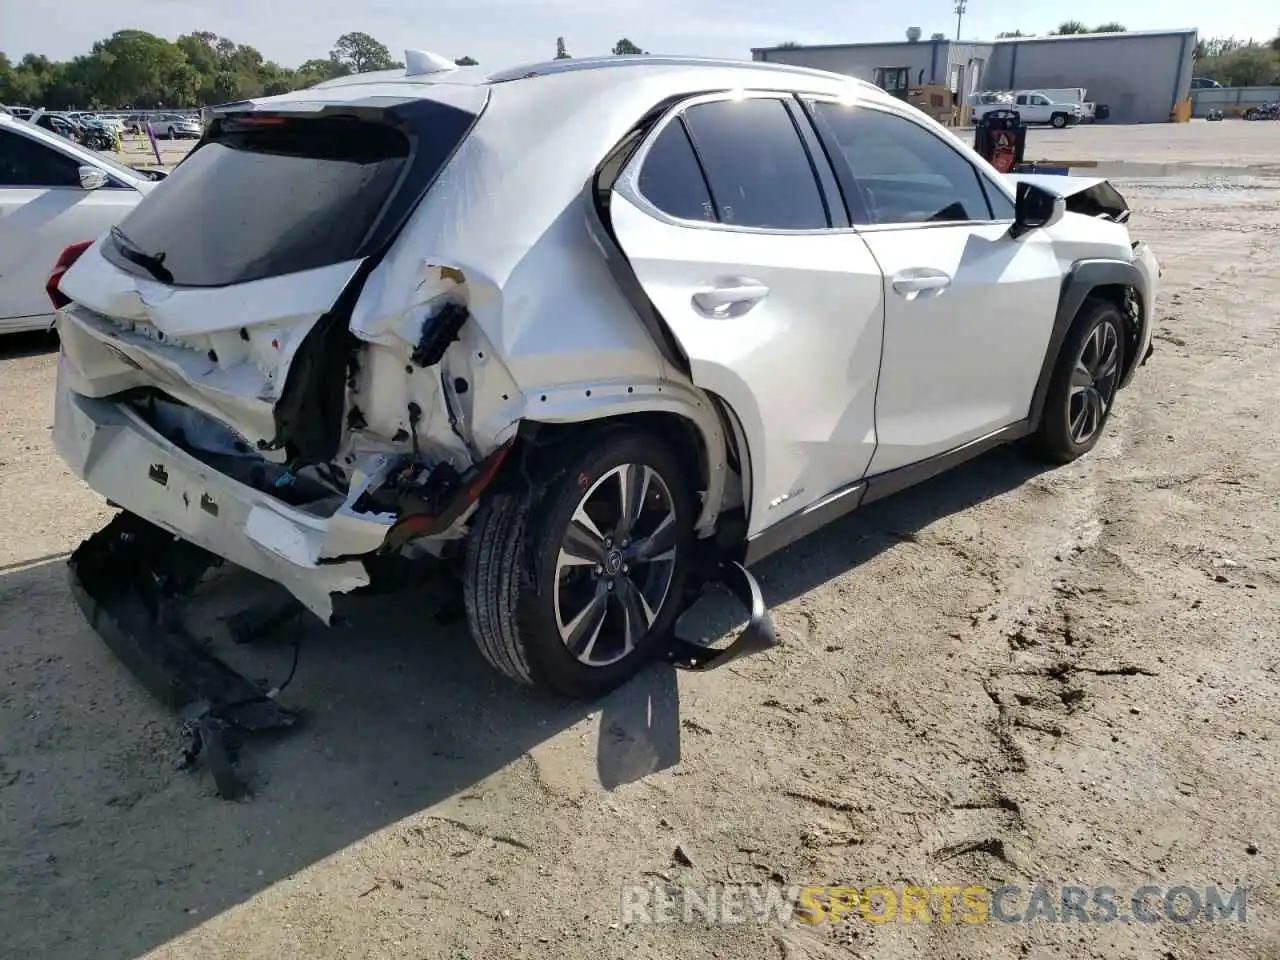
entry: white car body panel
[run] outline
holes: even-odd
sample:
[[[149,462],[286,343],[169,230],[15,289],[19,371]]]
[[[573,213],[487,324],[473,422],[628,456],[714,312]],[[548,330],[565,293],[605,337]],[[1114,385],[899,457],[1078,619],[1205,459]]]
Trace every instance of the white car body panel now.
[[[947,130],[869,85],[818,71],[655,58],[611,62],[558,64],[532,80],[490,76],[475,67],[407,79],[402,71],[348,77],[246,106],[247,110],[312,112],[318,103],[365,103],[427,97],[442,103],[474,103],[476,86],[489,86],[490,102],[365,281],[348,326],[361,348],[345,393],[347,416],[339,458],[351,477],[347,491],[323,508],[296,508],[217,471],[112,398],[129,387],[151,386],[211,418],[253,450],[274,436],[274,408],[298,348],[361,264],[359,260],[218,288],[169,287],[113,265],[97,243],[65,274],[61,289],[75,302],[63,312],[56,444],[73,471],[115,502],[202,546],[283,583],[315,612],[328,616],[328,597],[365,581],[348,559],[377,549],[396,517],[357,508],[398,457],[468,469],[511,440],[522,423],[571,424],[628,413],[675,413],[692,426],[705,458],[697,533],[711,536],[722,511],[742,500],[752,538],[852,483],[925,460],[1026,418],[1051,336],[1064,275],[1081,259],[1137,263],[1154,290],[1155,261],[1144,248],[1135,253],[1124,225],[1074,214],[1015,239],[1006,223],[776,233],[685,224],[654,214],[630,178],[644,151],[629,160],[611,195],[608,224],[643,291],[690,362],[688,376],[654,338],[610,267],[589,186],[602,159],[654,105],[712,90],[786,89],[875,104],[905,115],[961,149],[985,179],[1000,177]],[[438,316],[464,305],[468,318],[435,367],[414,364],[414,350]],[[692,294],[729,281],[762,288],[746,309],[710,316],[694,306]],[[926,271],[949,280],[906,296],[894,285]],[[1044,176],[1045,187],[1069,195],[1098,181]],[[428,546],[466,536],[465,516]],[[741,471],[729,468],[731,441],[741,450]],[[156,463],[164,467],[165,485],[149,476]]]
[[[64,278],[59,288],[75,301],[69,312],[81,321],[69,336],[73,350],[84,335],[108,346],[117,363],[106,385],[83,382],[79,391],[87,396],[105,396],[130,386],[153,385],[232,426],[252,444],[274,437],[273,407],[298,346],[341,291],[357,267],[358,260],[228,287],[206,288],[175,288],[122,271],[98,255],[95,245]]]
[[[864,230],[864,238],[884,272],[886,314],[884,348],[875,418],[879,441],[869,472],[880,474],[940,454],[1026,417],[1049,341],[1064,274],[1051,239],[1042,232],[1011,239],[1008,223]],[[933,279],[943,285],[918,290],[912,281],[917,277]]]
[[[53,328],[55,316],[44,285],[60,253],[71,244],[94,240],[131,210],[155,183],[140,176],[129,176],[94,153],[29,123],[0,116],[0,131],[6,136],[22,136],[46,149],[108,173],[109,185],[91,191],[78,187],[21,186],[0,184],[0,334]]]

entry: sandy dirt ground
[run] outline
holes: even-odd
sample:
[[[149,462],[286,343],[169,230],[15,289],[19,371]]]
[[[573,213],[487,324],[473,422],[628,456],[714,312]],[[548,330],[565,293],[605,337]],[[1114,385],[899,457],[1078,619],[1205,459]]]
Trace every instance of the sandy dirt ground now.
[[[12,340],[0,355],[0,523],[0,759],[0,956],[18,958],[518,958],[986,958],[1175,960],[1280,957],[1280,442],[1280,257],[1280,179],[1151,176],[1120,183],[1135,209],[1131,230],[1152,244],[1166,265],[1154,356],[1120,400],[1107,436],[1089,458],[1048,472],[1005,450],[852,516],[764,563],[759,571],[783,641],[779,649],[703,676],[655,668],[600,704],[563,704],[516,689],[489,675],[461,626],[436,627],[425,592],[362,600],[353,626],[307,633],[288,703],[306,707],[305,727],[244,754],[255,796],[239,804],[216,800],[207,773],[175,771],[177,725],[112,658],[67,595],[65,557],[110,511],[64,471],[49,442],[56,356],[37,340]],[[667,883],[682,887],[745,883],[1116,887],[1248,887],[1247,921],[1180,923],[724,923],[623,924],[620,887]],[[1034,135],[1035,155],[1266,168],[1280,156],[1280,124],[1096,128]],[[280,678],[290,665],[287,641],[236,654],[252,674]],[[713,632],[729,624],[714,602],[692,614]],[[247,579],[230,576],[213,585],[229,597]]]

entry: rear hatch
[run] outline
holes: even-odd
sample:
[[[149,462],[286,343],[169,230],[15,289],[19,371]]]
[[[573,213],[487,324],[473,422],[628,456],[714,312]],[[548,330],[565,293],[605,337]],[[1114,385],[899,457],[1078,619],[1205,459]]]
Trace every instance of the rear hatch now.
[[[482,86],[418,85],[404,97],[371,97],[356,90],[310,91],[216,108],[205,136],[187,158],[63,277],[60,290],[73,302],[66,310],[76,335],[99,343],[117,359],[112,386],[152,386],[224,422],[261,451],[281,451],[290,462],[327,462],[341,442],[350,341],[347,323],[363,282],[482,112],[488,93]],[[118,363],[133,371],[122,378]]]

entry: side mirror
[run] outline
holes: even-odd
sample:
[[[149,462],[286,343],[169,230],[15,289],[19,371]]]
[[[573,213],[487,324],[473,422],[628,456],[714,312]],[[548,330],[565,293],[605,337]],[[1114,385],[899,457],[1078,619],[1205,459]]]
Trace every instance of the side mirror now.
[[[98,189],[106,185],[108,181],[108,175],[99,168],[88,165],[83,165],[78,168],[80,186],[86,190],[93,190]]]
[[[1058,222],[1066,212],[1066,200],[1040,187],[1024,182],[1019,182],[1016,188],[1015,219],[1011,233],[1014,238],[1019,237],[1033,230],[1049,227]]]

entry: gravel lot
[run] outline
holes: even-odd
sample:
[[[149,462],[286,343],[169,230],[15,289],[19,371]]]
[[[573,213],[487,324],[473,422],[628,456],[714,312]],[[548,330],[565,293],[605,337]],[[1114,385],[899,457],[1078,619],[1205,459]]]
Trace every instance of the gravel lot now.
[[[236,805],[214,799],[208,775],[174,771],[176,724],[120,667],[68,599],[64,558],[110,511],[62,469],[49,441],[56,356],[39,340],[11,339],[2,346],[0,390],[8,421],[0,446],[0,669],[0,949],[5,958],[511,958],[984,958],[1181,960],[1280,956],[1280,751],[1280,443],[1280,335],[1275,304],[1280,298],[1280,123],[1091,128],[1033,135],[1031,156],[1255,168],[1254,175],[1158,177],[1156,167],[1127,168],[1134,234],[1151,242],[1166,267],[1153,358],[1120,401],[1106,439],[1086,460],[1048,473],[1005,450],[853,516],[766,562],[759,570],[784,642],[780,650],[704,676],[654,669],[600,705],[564,705],[526,694],[490,677],[461,627],[435,627],[430,598],[412,593],[366,601],[363,625],[307,634],[288,702],[307,708],[307,725],[278,742],[254,744],[244,758],[257,794]],[[1247,923],[1034,924],[620,925],[620,885],[672,883],[1074,884],[1131,890],[1144,884],[1249,887]],[[253,675],[283,676],[290,658],[287,644],[243,653]],[[713,603],[697,613],[714,630],[727,625]]]

